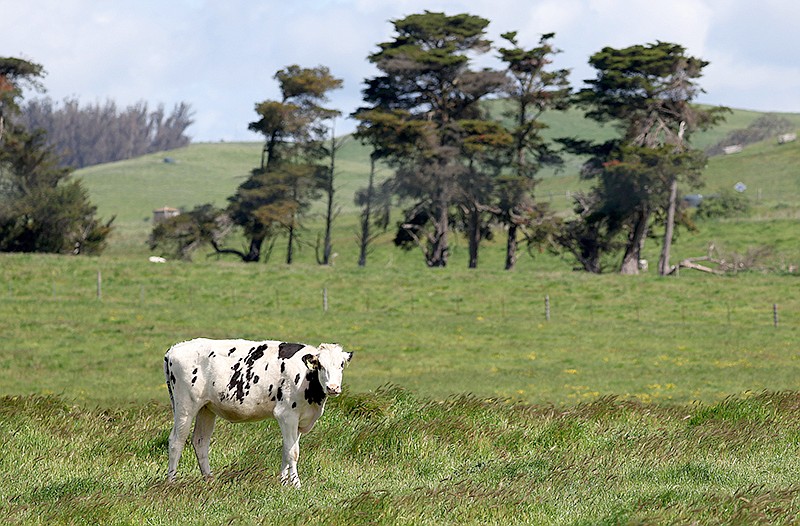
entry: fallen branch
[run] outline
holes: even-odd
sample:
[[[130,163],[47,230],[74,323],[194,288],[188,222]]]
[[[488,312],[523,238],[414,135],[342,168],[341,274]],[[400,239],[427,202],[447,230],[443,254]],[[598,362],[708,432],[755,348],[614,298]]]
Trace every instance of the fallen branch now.
[[[693,260],[707,260],[710,258],[704,257],[702,258],[692,258],[686,259],[680,262],[677,267],[673,266],[670,274],[677,272],[681,268],[687,268],[709,273],[717,275],[724,275],[726,272],[695,263]],[[714,261],[715,263],[719,263],[718,261]]]

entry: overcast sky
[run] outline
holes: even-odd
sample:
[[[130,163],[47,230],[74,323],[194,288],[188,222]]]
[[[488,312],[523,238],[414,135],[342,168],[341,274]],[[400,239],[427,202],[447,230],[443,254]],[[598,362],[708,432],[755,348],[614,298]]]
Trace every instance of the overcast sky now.
[[[360,105],[363,80],[377,72],[365,59],[381,43],[393,37],[391,21],[426,10],[480,15],[490,20],[488,36],[497,42],[501,33],[516,29],[521,45],[532,48],[543,33],[556,32],[554,42],[563,52],[557,56],[555,67],[572,69],[571,81],[575,87],[593,75],[587,57],[606,46],[619,47],[665,41],[683,44],[691,54],[711,62],[700,82],[706,93],[700,101],[743,109],[800,112],[800,45],[797,34],[800,23],[800,2],[796,0],[456,0],[449,1],[391,0],[0,0],[0,56],[20,57],[43,65],[48,73],[44,79],[47,95],[57,101],[76,96],[84,103],[114,101],[121,107],[145,100],[153,108],[162,102],[169,112],[175,103],[188,102],[194,110],[194,123],[187,132],[195,141],[256,140],[260,137],[247,130],[248,123],[257,119],[253,107],[258,101],[279,98],[274,72],[292,63],[305,67],[324,65],[345,82],[343,88],[333,93],[329,106],[348,114]],[[349,119],[340,119],[336,130],[351,131],[354,125]],[[493,55],[481,58],[484,65],[494,65]]]

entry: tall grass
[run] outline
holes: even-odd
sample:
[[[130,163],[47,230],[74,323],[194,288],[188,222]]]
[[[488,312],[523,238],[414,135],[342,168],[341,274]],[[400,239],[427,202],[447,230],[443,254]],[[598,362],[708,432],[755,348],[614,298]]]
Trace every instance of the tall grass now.
[[[211,454],[217,478],[208,484],[201,479],[191,454],[184,455],[179,481],[174,485],[164,483],[168,421],[166,404],[148,404],[112,410],[86,410],[54,397],[7,397],[0,400],[0,426],[4,439],[3,471],[15,474],[0,479],[1,517],[8,523],[45,524],[423,524],[794,524],[800,511],[800,493],[796,475],[800,466],[800,394],[768,392],[731,398],[715,404],[669,407],[607,397],[568,407],[526,405],[459,395],[439,402],[421,399],[404,390],[388,386],[369,393],[349,394],[333,401],[316,428],[302,439],[300,466],[303,490],[279,486],[280,434],[274,422],[217,426]]]

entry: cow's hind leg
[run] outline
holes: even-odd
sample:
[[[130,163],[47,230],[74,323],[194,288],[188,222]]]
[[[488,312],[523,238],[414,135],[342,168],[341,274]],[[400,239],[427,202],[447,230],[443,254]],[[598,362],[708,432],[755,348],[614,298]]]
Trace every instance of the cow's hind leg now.
[[[175,407],[174,420],[174,425],[169,437],[169,462],[167,480],[171,482],[175,480],[178,466],[183,449],[191,428],[192,415],[182,411],[177,407]]]
[[[201,473],[205,479],[210,479],[212,475],[209,463],[209,453],[211,436],[213,432],[215,423],[215,414],[205,406],[200,410],[196,416],[192,442],[198,462]]]

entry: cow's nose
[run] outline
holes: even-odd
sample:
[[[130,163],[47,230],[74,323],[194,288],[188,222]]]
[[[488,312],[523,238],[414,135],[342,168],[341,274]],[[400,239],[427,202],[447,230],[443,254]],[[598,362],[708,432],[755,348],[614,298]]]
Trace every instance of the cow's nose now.
[[[336,396],[340,394],[341,394],[341,386],[340,386],[336,384],[331,384],[327,386],[327,388],[328,394],[332,396]]]

